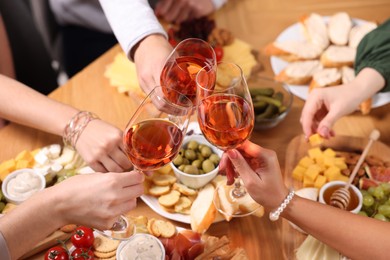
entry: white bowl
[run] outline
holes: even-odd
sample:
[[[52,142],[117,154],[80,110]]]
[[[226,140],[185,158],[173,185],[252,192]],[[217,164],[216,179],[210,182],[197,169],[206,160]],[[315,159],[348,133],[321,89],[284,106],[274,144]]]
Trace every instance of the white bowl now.
[[[165,260],[165,249],[161,241],[157,238],[148,234],[140,233],[132,236],[129,240],[123,241],[118,246],[116,254],[116,259],[121,260],[146,259],[157,260]],[[154,251],[159,253],[152,257],[146,254],[151,254]],[[140,254],[144,254],[146,255],[138,255]]]
[[[219,169],[219,165],[213,170],[207,173],[197,175],[191,174],[186,173],[180,170],[175,166],[173,162],[171,162],[171,166],[173,170],[175,175],[181,183],[191,188],[196,189],[200,188],[204,186],[217,176]],[[186,137],[184,139],[182,147],[186,147],[189,142],[194,140],[200,144],[204,144],[210,147],[214,153],[215,153],[221,158],[223,151],[214,146],[210,143],[207,140],[203,135],[194,134]]]
[[[322,186],[319,193],[319,202],[324,203],[322,204],[327,204],[325,201],[324,196],[325,192],[330,188],[337,186],[339,186],[341,187],[347,183],[343,181],[330,181]],[[353,209],[352,209],[349,211],[356,214],[360,211],[362,207],[363,198],[361,193],[359,189],[355,186],[354,185],[350,185],[350,186],[356,195],[358,200],[357,206]]]
[[[24,169],[20,169],[16,170],[8,175],[4,180],[2,184],[2,191],[5,197],[8,202],[16,204],[20,204],[34,194],[42,190],[46,187],[46,181],[44,176],[33,169],[26,168]],[[15,181],[19,182],[18,183],[18,188],[19,192],[15,192],[10,189],[10,185],[16,185]]]

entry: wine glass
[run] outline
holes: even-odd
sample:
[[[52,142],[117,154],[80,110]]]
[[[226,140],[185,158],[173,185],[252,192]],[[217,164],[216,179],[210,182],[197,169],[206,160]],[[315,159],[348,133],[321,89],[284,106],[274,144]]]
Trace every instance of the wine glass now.
[[[124,150],[136,170],[145,171],[150,171],[155,170],[171,162],[177,155],[181,147],[190,119],[193,108],[192,102],[184,95],[179,93],[174,90],[169,90],[175,94],[176,100],[173,102],[164,95],[162,88],[159,86],[153,89],[143,101],[129,121],[125,129],[123,136]],[[123,240],[129,239],[134,232],[131,224],[129,224],[126,217],[120,216],[117,221],[110,230],[97,231],[106,236],[114,239]]]
[[[216,55],[211,45],[205,41],[197,38],[188,38],[178,43],[167,59],[167,60],[162,70],[160,78],[160,83],[166,96],[171,99],[172,103],[176,99],[175,94],[177,92],[185,94],[193,103],[195,106],[196,90],[197,89],[196,82],[196,74],[204,67],[207,71],[216,69]],[[169,91],[172,89],[178,91],[176,92]]]
[[[240,67],[233,63],[219,62],[215,73],[206,69],[200,70],[196,79],[198,87],[197,94],[197,112],[199,125],[202,132],[208,141],[224,151],[238,147],[242,143],[249,138],[254,127],[254,112],[251,97],[246,80]],[[214,196],[214,203],[217,209],[222,213],[231,217],[248,216],[258,209],[259,205],[250,209],[242,210],[237,205],[244,205],[246,200],[252,201],[244,186],[240,178],[236,178],[234,185],[230,185],[222,184],[217,187]],[[224,193],[229,203],[237,206],[235,212],[227,212],[218,200]]]

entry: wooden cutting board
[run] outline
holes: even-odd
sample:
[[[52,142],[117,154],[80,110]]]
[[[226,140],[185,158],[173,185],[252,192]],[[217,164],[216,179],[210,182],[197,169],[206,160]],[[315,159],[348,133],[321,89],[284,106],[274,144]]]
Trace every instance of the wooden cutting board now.
[[[57,230],[49,236],[39,243],[31,250],[22,257],[22,259],[26,259],[40,252],[50,248],[51,247],[59,243],[60,240],[65,241],[63,240],[67,240],[70,237],[72,233],[66,233],[59,230]]]
[[[310,144],[305,139],[303,135],[294,137],[287,146],[284,179],[285,183],[287,187],[292,187],[296,190],[302,188],[302,183],[293,179],[291,174],[295,166],[298,164],[299,160],[307,154],[308,149],[312,148]],[[295,251],[301,244],[306,237],[306,235],[298,231],[291,226],[288,221],[283,219],[282,228],[282,236],[284,248],[283,247],[283,252],[286,259],[295,259]],[[368,142],[368,138],[364,138],[347,136],[336,136],[324,142],[322,146],[327,148],[331,148],[338,151],[357,151],[362,152],[362,151]],[[385,161],[390,161],[390,147],[379,141],[373,143],[368,155],[374,155]]]

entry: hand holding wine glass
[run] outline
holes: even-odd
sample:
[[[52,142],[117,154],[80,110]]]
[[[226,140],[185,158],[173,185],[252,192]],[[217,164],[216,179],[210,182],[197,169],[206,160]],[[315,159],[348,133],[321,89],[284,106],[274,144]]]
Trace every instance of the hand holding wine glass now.
[[[197,76],[197,83],[198,87],[197,94],[197,108],[198,120],[201,130],[208,141],[224,151],[236,148],[249,138],[254,126],[254,114],[252,102],[249,90],[241,69],[238,65],[231,63],[226,63],[222,62],[217,65],[216,73],[204,69],[200,70]],[[233,186],[221,185],[217,188],[214,196],[217,209],[223,214],[235,216],[242,216],[251,214],[255,210],[248,212],[238,211],[233,214],[224,211],[219,202],[218,198],[221,193],[228,193],[229,202],[234,203],[240,200],[244,200],[249,197],[239,178],[237,178]]]
[[[155,170],[171,162],[175,158],[179,151],[186,131],[193,108],[193,104],[185,95],[178,93],[174,90],[169,90],[175,93],[176,100],[173,102],[165,97],[161,87],[155,87],[143,101],[129,121],[123,135],[123,139],[125,152],[135,168],[135,170],[146,171],[150,171]],[[118,220],[111,230],[99,231],[101,234],[114,239],[122,240],[129,239],[133,232],[132,227],[124,216],[120,216]]]

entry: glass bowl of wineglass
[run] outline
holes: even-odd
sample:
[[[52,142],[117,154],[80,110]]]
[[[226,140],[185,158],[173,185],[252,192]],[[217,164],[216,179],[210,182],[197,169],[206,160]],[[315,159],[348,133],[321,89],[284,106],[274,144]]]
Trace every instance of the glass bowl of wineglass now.
[[[196,106],[198,122],[201,130],[207,140],[220,149],[225,151],[236,148],[249,138],[254,128],[254,113],[252,101],[248,86],[245,78],[240,67],[233,63],[220,62],[216,68],[215,73],[206,69],[200,70],[196,79],[198,87],[197,92]],[[219,185],[216,189],[214,199],[215,205],[218,211],[225,215],[235,217],[246,216],[256,211],[258,207],[254,208],[249,211],[226,212],[218,200],[221,197],[217,194],[225,193],[228,194],[228,202],[235,205],[239,205],[241,201],[246,201],[250,197],[242,183],[241,178],[236,178],[234,185],[229,186],[225,184]]]
[[[197,38],[188,38],[178,43],[167,59],[162,71],[160,79],[160,83],[163,88],[164,94],[174,102],[178,98],[174,96],[178,92],[186,95],[195,105],[196,91],[197,87],[196,82],[196,74],[204,67],[207,71],[214,70],[216,66],[216,55],[211,45],[205,41]],[[172,90],[178,91],[176,92],[170,91]]]
[[[135,170],[144,171],[152,171],[164,166],[172,161],[178,153],[181,147],[189,122],[191,114],[193,110],[193,103],[184,95],[179,93],[175,93],[176,100],[168,99],[164,94],[162,88],[159,86],[153,89],[143,101],[130,119],[126,127],[123,135],[124,151],[134,166]],[[102,234],[113,239],[128,240],[134,232],[127,230],[132,227],[124,216],[120,217],[111,230],[97,231]],[[175,90],[169,90],[175,92]]]

